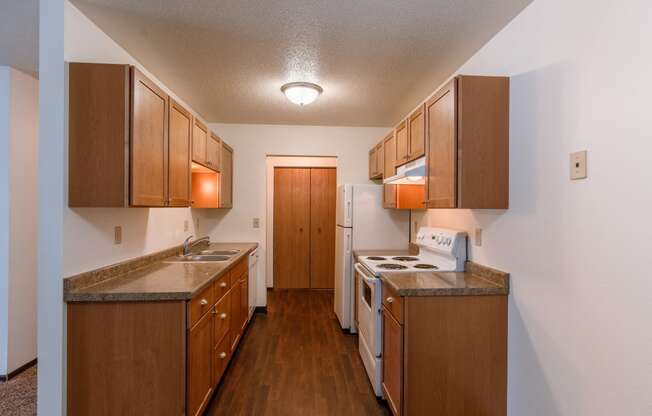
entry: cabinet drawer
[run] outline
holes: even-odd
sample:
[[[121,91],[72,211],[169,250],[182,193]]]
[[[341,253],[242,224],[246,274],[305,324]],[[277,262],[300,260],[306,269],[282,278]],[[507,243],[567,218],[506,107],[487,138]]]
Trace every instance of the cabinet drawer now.
[[[216,305],[215,321],[214,326],[214,343],[217,345],[223,338],[229,329],[231,316],[230,301],[230,294],[227,294],[227,296],[223,297]]]
[[[194,326],[204,314],[210,310],[214,304],[213,285],[209,285],[208,287],[203,290],[197,295],[191,299],[189,303],[189,307],[190,327]]]
[[[246,257],[241,260],[232,268],[230,272],[231,274],[230,282],[232,287],[236,281],[240,280],[240,279],[245,272],[247,272],[248,268],[247,258]]]
[[[223,296],[227,294],[231,287],[230,277],[231,273],[230,271],[225,273],[218,279],[213,283],[214,291],[215,301],[219,301]]]
[[[400,324],[403,324],[403,299],[393,290],[384,283],[382,286],[382,301],[383,305],[393,316]]]
[[[219,382],[226,369],[228,364],[231,357],[230,342],[230,338],[228,332],[220,343],[216,346],[213,352],[212,368],[213,382],[213,386],[216,386]]]

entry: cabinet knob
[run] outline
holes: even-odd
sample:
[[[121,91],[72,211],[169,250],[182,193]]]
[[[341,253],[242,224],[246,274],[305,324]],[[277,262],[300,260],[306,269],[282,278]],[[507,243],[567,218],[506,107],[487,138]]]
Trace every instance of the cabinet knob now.
[[[227,283],[225,282],[221,282],[219,286],[223,288],[225,288],[227,285]]]
[[[392,297],[387,297],[386,300],[386,302],[390,304],[394,302],[394,298]]]
[[[223,359],[225,358],[227,354],[225,352],[222,352],[219,354],[219,358]]]
[[[201,299],[200,301],[200,305],[204,306],[208,304],[208,300],[206,299]]]
[[[226,320],[227,314],[225,313],[223,313],[220,315],[220,319],[224,320],[225,318]]]

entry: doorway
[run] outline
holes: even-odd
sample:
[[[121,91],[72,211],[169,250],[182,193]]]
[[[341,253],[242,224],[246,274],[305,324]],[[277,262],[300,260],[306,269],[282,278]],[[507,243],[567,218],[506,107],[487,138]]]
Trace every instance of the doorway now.
[[[280,289],[334,289],[335,220],[337,175],[335,167],[274,167],[274,238],[273,242],[274,262],[274,287]]]

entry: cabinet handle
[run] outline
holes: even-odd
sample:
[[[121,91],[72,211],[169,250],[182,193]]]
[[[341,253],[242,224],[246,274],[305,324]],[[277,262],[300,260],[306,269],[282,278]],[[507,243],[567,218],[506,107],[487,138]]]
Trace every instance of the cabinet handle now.
[[[219,286],[223,288],[227,287],[227,283],[225,282],[221,282]]]
[[[200,301],[200,305],[204,306],[208,304],[208,300],[206,299],[201,299]]]
[[[394,302],[394,298],[392,297],[387,297],[386,300],[387,303],[390,304]]]
[[[224,359],[226,357],[226,353],[225,352],[221,352],[219,355],[219,358]]]
[[[225,313],[223,313],[220,315],[220,319],[224,320],[225,318],[226,320],[227,314]]]

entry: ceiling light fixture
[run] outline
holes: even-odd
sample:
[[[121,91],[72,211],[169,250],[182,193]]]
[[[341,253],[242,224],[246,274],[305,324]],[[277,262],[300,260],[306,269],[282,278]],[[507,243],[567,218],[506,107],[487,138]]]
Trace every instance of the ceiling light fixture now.
[[[317,84],[305,82],[292,82],[282,85],[281,90],[292,103],[302,106],[307,105],[315,101],[324,90]]]

